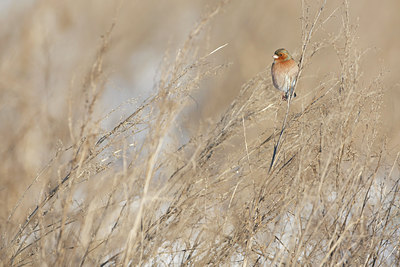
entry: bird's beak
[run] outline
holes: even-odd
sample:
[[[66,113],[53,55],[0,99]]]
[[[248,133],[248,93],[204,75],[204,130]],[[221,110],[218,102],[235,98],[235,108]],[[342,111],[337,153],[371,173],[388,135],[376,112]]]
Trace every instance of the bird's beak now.
[[[277,55],[273,55],[274,60],[275,59],[279,58],[279,56]]]

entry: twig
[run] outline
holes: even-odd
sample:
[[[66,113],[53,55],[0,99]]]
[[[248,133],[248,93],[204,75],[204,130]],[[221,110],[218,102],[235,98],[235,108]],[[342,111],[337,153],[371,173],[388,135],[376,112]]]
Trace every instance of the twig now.
[[[317,23],[322,12],[326,4],[326,0],[324,0],[320,7],[312,24],[308,33],[305,38],[304,43],[303,41],[302,53],[300,58],[299,67],[299,72],[297,73],[296,82],[294,86],[293,91],[289,94],[287,102],[287,108],[284,120],[283,121],[280,133],[278,139],[278,140],[274,146],[274,149],[269,169],[268,173],[269,172],[270,172],[274,164],[283,135],[286,128],[286,124],[288,115],[290,110],[290,106],[291,100],[295,92],[303,67],[305,56],[306,51],[312,37],[313,32],[314,28]]]
[[[243,130],[245,145],[246,153],[249,165],[250,171],[251,173],[252,171],[252,169],[250,161],[249,152],[248,147],[246,134],[245,123],[244,117],[242,114],[242,120]]]

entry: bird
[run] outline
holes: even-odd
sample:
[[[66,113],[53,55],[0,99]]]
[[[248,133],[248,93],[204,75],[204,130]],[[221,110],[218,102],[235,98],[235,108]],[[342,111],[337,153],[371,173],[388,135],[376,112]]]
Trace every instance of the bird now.
[[[289,53],[286,49],[282,48],[275,51],[273,56],[274,60],[271,67],[271,73],[273,84],[275,88],[283,92],[282,99],[287,100],[289,96],[297,97],[295,92],[293,95],[294,88],[296,81],[297,75],[299,71],[299,68],[296,62]]]

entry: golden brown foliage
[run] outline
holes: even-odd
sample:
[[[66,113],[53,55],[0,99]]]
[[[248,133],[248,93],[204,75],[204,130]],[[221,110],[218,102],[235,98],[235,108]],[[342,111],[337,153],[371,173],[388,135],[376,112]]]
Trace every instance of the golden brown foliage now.
[[[157,31],[150,22],[139,25],[137,21],[151,21],[146,12],[162,16],[164,4],[157,8],[150,2],[140,4],[142,17],[132,19],[132,25],[121,23],[136,6],[128,1],[91,6],[106,14],[112,10],[112,19],[86,24],[100,18],[76,17],[87,4],[77,1],[66,2],[38,1],[21,15],[27,21],[18,21],[15,34],[1,36],[10,40],[1,47],[9,56],[2,55],[2,109],[1,186],[0,259],[4,265],[96,266],[131,265],[242,265],[249,266],[307,265],[400,265],[399,244],[399,159],[390,157],[382,133],[383,73],[367,80],[361,71],[363,52],[357,48],[356,29],[352,25],[347,0],[332,7],[322,1],[316,6],[303,1],[301,7],[301,42],[294,54],[300,66],[297,88],[298,97],[285,102],[280,101],[280,93],[273,88],[268,66],[247,80],[220,116],[216,109],[207,121],[200,114],[207,101],[201,101],[201,89],[220,90],[219,84],[230,85],[214,78],[226,75],[231,65],[217,55],[234,44],[234,40],[212,47],[210,37],[220,19],[238,5],[229,1],[212,2],[202,13],[175,53],[172,49],[155,61],[161,62],[151,91],[141,100],[137,89],[133,99],[118,100],[119,87],[130,87],[124,68],[140,72],[141,65],[155,56],[150,53],[136,54],[131,47],[146,46],[145,31]],[[311,81],[307,70],[321,51],[332,51],[334,60],[328,63],[334,67]],[[88,34],[67,30],[74,23],[79,26],[92,26]],[[129,68],[129,57],[140,64]],[[54,56],[55,48],[66,52]],[[75,51],[73,46],[85,52],[83,56]],[[40,27],[47,24],[48,35]],[[51,34],[55,26],[60,36]],[[183,0],[179,8],[186,10]],[[132,79],[141,79],[135,72]],[[46,9],[58,10],[56,15]]]

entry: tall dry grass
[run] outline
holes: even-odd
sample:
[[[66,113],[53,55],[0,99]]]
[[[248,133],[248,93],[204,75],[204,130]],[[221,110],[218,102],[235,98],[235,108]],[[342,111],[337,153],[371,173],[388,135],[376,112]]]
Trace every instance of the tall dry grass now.
[[[269,69],[263,70],[241,86],[241,90],[222,114],[202,124],[187,118],[198,103],[194,96],[214,75],[221,75],[230,65],[213,59],[225,46],[210,47],[208,38],[214,22],[224,12],[229,12],[230,1],[221,1],[205,10],[176,53],[171,51],[165,53],[154,84],[154,93],[139,103],[126,102],[112,110],[104,110],[103,101],[112,72],[108,56],[123,36],[117,34],[118,15],[123,5],[116,7],[115,18],[107,25],[98,44],[79,67],[83,71],[61,84],[67,88],[64,103],[56,103],[55,107],[38,107],[28,102],[45,96],[30,95],[26,88],[36,81],[45,88],[51,84],[51,66],[47,65],[48,80],[37,81],[34,73],[19,73],[32,55],[18,55],[22,58],[8,63],[9,80],[4,80],[1,89],[3,100],[26,91],[26,95],[9,104],[14,120],[2,119],[2,192],[7,192],[1,213],[1,260],[4,266],[41,265],[57,266],[170,265],[238,265],[251,266],[306,265],[383,266],[400,265],[399,244],[399,160],[388,157],[385,138],[380,135],[383,88],[381,73],[366,84],[360,65],[364,53],[357,48],[355,27],[351,24],[347,0],[332,9],[323,1],[316,7],[302,1],[302,43],[294,53],[301,65],[297,88],[301,94],[295,99],[283,103],[271,83]],[[51,154],[35,176],[20,155],[24,153],[21,143],[32,142],[31,133],[47,124],[58,125],[58,131],[43,135],[66,141],[36,147],[38,153],[51,150]],[[305,88],[303,73],[313,61],[314,57],[328,48],[336,53],[337,70],[320,77],[316,86]],[[341,18],[340,31],[326,32],[325,25],[333,18]],[[115,120],[114,114],[127,106],[133,109],[126,115]],[[46,38],[40,44],[42,56],[46,63]],[[57,106],[67,107],[68,111],[56,116]],[[13,122],[23,119],[29,122],[16,127]],[[8,84],[14,91],[5,91]]]

